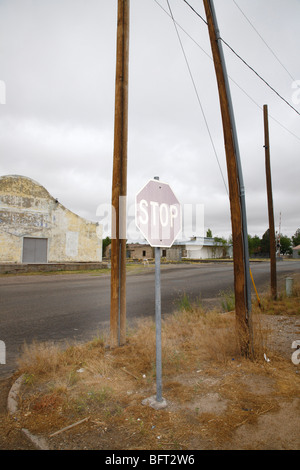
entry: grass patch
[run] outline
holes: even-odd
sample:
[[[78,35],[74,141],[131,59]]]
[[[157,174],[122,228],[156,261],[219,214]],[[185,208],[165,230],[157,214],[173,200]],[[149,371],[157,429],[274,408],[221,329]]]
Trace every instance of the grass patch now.
[[[199,297],[194,300],[191,300],[190,296],[185,292],[180,296],[179,296],[175,303],[176,307],[177,310],[181,312],[184,311],[190,311],[190,312],[198,308],[202,308],[201,298]]]
[[[235,308],[235,295],[233,291],[232,290],[228,290],[226,291],[221,291],[219,295],[220,295],[221,301],[221,305],[224,312],[230,312],[234,310]]]
[[[162,321],[162,349],[163,395],[168,403],[168,408],[159,412],[141,404],[143,399],[155,394],[155,323],[151,318],[140,320],[130,332],[126,345],[114,349],[106,348],[108,338],[104,336],[83,344],[74,344],[63,347],[50,343],[26,345],[19,362],[19,372],[24,374],[25,380],[21,398],[23,426],[40,433],[50,433],[85,417],[89,417],[88,426],[89,445],[98,449],[194,449],[206,442],[214,448],[221,446],[234,436],[237,429],[244,424],[256,424],[260,416],[277,411],[283,399],[290,400],[299,397],[299,376],[290,360],[283,358],[273,346],[272,332],[264,322],[265,316],[283,314],[290,316],[299,315],[299,285],[295,283],[294,296],[288,298],[282,293],[276,302],[267,295],[262,297],[263,313],[257,306],[253,308],[254,347],[255,357],[251,360],[241,357],[236,335],[235,311],[207,310],[191,302],[187,295],[182,298],[181,306],[176,313],[164,317]],[[81,444],[75,431],[68,431],[68,436],[74,435],[79,449]],[[264,353],[270,358],[270,362],[265,362]]]
[[[289,315],[300,315],[300,283],[298,277],[294,275],[293,291],[291,296],[287,296],[285,290],[285,286],[282,287],[281,290],[278,290],[277,299],[275,300],[269,295],[265,295],[262,300],[262,307],[264,312],[270,315],[280,315],[284,314]]]

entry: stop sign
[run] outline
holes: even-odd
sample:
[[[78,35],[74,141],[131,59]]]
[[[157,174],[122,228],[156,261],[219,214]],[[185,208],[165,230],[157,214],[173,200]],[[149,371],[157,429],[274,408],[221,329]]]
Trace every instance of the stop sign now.
[[[169,185],[158,180],[151,180],[136,194],[136,224],[143,235],[152,247],[171,247],[181,230],[181,205]]]

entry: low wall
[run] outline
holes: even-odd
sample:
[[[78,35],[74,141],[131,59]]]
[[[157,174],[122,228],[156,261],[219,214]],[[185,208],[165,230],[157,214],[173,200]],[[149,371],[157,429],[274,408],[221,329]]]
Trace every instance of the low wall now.
[[[6,263],[0,264],[0,274],[30,273],[37,272],[69,271],[92,270],[107,268],[108,264],[104,262],[80,262],[76,263],[49,263],[43,264],[27,263],[29,264],[24,263],[20,264],[16,263]]]

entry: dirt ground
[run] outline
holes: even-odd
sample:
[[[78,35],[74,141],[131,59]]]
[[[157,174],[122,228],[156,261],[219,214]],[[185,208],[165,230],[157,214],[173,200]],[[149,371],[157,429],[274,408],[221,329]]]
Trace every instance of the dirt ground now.
[[[8,415],[7,404],[8,393],[17,376],[0,381],[0,450],[33,450],[39,448],[24,434],[24,428],[44,439],[49,450],[141,450],[146,449],[167,450],[300,450],[300,366],[291,362],[292,342],[300,338],[300,315],[264,315],[264,325],[271,329],[273,344],[281,359],[267,358],[255,369],[251,368],[247,369],[247,364],[233,358],[230,364],[223,368],[218,366],[206,368],[205,364],[198,370],[178,374],[164,383],[164,392],[168,407],[159,411],[142,404],[142,399],[156,392],[154,386],[148,384],[132,392],[130,382],[136,380],[128,374],[124,374],[124,379],[128,384],[126,402],[115,403],[100,414],[95,410],[89,409],[81,416],[61,413],[58,404],[50,402],[42,407],[28,408],[26,404],[26,397],[20,398],[19,411],[12,415]],[[284,382],[286,372],[295,383],[294,388],[287,384],[285,389]],[[83,421],[70,429],[63,430],[67,425]],[[186,389],[195,390],[193,394],[186,394]],[[55,431],[60,432],[52,437]]]

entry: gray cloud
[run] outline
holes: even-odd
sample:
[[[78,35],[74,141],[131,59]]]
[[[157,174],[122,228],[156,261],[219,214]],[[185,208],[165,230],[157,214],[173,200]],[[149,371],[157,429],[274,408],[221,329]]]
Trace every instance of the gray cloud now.
[[[1,78],[6,84],[6,104],[0,107],[0,174],[24,174],[42,183],[52,195],[73,211],[91,220],[97,220],[96,211],[99,204],[110,203],[113,147],[116,26],[117,1],[49,0],[41,2],[25,0],[3,0],[0,4],[0,50]],[[220,110],[213,62],[183,31],[179,29],[216,151],[216,156],[193,88],[172,21],[153,0],[131,0],[128,171],[128,198],[131,205],[137,191],[155,174],[169,183],[182,203],[204,203],[206,228],[211,228],[214,235],[229,236],[231,232],[229,202],[223,179],[227,181],[226,164]],[[266,185],[265,180],[263,122],[262,106],[268,103],[271,146],[271,159],[276,229],[282,213],[282,232],[291,236],[300,225],[299,196],[299,159],[300,145],[299,116],[284,103],[230,51],[224,46],[228,74],[239,86],[230,81],[245,184],[249,233],[262,235],[268,226]],[[300,68],[298,58],[300,36],[298,24],[300,5],[297,0],[280,1],[276,0],[237,0],[238,4],[294,77],[300,80]],[[284,97],[291,102],[293,98],[292,80],[241,14],[232,0],[214,0],[222,37],[270,83]],[[206,25],[180,0],[174,0],[171,4],[175,18],[204,50],[211,55]],[[190,4],[204,16],[203,3],[193,0]],[[160,0],[160,4],[167,9],[167,2]],[[293,105],[300,111],[299,103]]]

